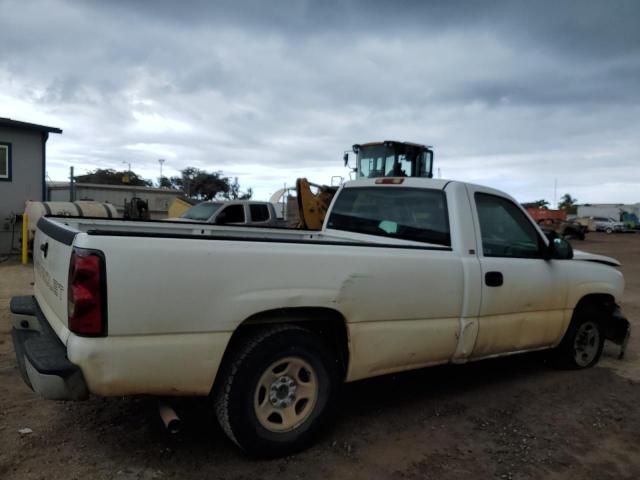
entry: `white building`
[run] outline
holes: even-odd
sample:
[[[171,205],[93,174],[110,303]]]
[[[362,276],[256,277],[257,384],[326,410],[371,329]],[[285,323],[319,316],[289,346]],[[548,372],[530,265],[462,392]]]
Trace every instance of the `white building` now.
[[[577,217],[603,217],[612,218],[619,222],[623,213],[635,214],[636,216],[640,217],[640,203],[634,204],[594,204],[578,205],[577,210]]]

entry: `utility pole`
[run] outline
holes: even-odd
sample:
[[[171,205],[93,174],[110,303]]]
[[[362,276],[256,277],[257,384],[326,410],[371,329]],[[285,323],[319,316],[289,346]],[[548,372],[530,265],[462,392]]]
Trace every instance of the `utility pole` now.
[[[123,181],[123,183],[131,184],[131,163],[126,161],[122,161],[122,163],[128,166],[127,174],[126,178],[126,182]]]
[[[72,203],[75,199],[75,187],[74,182],[75,184],[74,173],[74,168],[72,165],[70,168],[70,174],[69,181],[70,179],[69,188],[69,199]]]
[[[165,163],[165,159],[161,159],[163,158],[159,159],[158,160],[160,167],[160,184],[162,184],[163,172],[163,164]]]
[[[555,178],[554,181],[554,209],[556,209],[558,208],[557,197],[557,178]]]

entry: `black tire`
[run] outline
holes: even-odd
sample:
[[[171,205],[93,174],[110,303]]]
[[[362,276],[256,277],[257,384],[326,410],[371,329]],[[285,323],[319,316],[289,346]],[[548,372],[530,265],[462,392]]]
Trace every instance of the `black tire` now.
[[[556,366],[567,369],[581,369],[593,367],[599,360],[603,350],[605,337],[602,325],[604,318],[604,312],[595,305],[584,305],[575,310],[569,327],[560,344],[554,351],[554,358]]]
[[[319,336],[308,330],[292,325],[282,325],[264,329],[249,335],[236,345],[230,358],[226,359],[215,385],[213,395],[215,409],[218,421],[229,438],[248,454],[258,457],[277,457],[300,451],[310,444],[331,412],[339,382],[338,368],[334,356]],[[268,420],[258,418],[259,396],[263,398],[262,404],[275,412],[274,420],[278,419],[278,408],[268,403],[279,400],[272,397],[266,399],[263,395],[274,395],[274,385],[285,376],[284,374],[271,384],[271,390],[265,391],[263,380],[265,376],[275,374],[270,368],[278,362],[287,363],[287,359],[297,359],[308,366],[311,372],[306,374],[314,379],[315,394],[312,401],[304,418],[296,425],[285,431],[275,431],[264,426]],[[305,401],[293,395],[292,399],[286,398],[297,412],[299,402]],[[280,416],[281,423],[285,423],[285,416]],[[267,426],[278,427],[274,422]],[[307,370],[303,368],[296,375]]]

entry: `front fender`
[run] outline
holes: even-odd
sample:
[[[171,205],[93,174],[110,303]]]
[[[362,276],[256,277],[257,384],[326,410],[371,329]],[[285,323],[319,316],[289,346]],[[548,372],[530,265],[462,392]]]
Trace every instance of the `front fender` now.
[[[612,267],[592,262],[576,261],[571,273],[573,278],[569,278],[569,288],[567,300],[567,309],[574,309],[582,299],[589,295],[608,295],[613,297],[614,301],[619,301],[622,296],[624,289],[624,278],[621,272]]]

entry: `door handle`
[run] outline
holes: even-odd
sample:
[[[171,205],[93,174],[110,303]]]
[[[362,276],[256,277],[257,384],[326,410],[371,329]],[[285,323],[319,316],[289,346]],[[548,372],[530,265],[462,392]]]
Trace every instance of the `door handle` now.
[[[43,253],[44,258],[47,258],[48,250],[49,246],[48,242],[44,242],[46,243],[40,245],[40,249]]]
[[[498,287],[503,285],[504,281],[502,273],[496,271],[492,271],[485,274],[485,284],[490,287]]]

